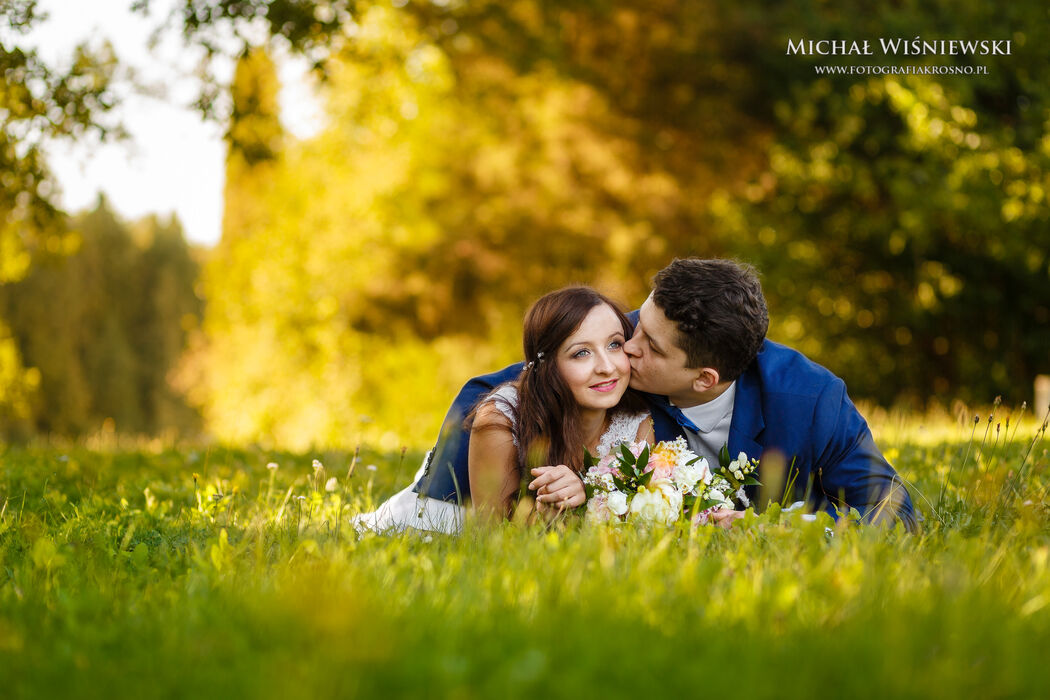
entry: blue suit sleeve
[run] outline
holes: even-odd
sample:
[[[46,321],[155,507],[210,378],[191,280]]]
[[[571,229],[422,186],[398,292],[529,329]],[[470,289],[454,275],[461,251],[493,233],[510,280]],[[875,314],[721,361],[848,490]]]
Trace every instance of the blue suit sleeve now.
[[[469,431],[463,423],[479,401],[498,385],[515,379],[520,375],[523,363],[517,363],[497,372],[473,378],[466,383],[455,398],[443,422],[436,445],[430,453],[424,473],[413,489],[417,493],[440,500],[463,504],[470,497],[468,465]]]
[[[814,418],[814,469],[817,484],[827,500],[826,507],[839,509],[856,508],[867,522],[891,523],[898,517],[909,531],[916,531],[916,520],[912,502],[903,482],[876,446],[867,424],[848,397],[844,382],[837,380],[827,386],[817,402]]]

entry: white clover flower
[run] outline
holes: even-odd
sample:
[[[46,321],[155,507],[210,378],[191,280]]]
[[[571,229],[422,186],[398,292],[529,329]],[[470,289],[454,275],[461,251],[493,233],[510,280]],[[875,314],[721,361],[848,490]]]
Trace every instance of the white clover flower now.
[[[650,483],[648,487],[641,487],[631,502],[630,511],[631,515],[638,520],[650,524],[662,524],[668,526],[673,525],[682,512],[682,495],[669,479],[659,479]]]
[[[608,495],[606,503],[606,507],[610,513],[618,517],[627,514],[629,507],[626,494],[620,491],[612,490]]]

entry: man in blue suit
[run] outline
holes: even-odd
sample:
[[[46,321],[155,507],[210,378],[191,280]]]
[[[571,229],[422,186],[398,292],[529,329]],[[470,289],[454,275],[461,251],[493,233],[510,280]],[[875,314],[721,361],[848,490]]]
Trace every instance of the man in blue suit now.
[[[789,347],[765,340],[769,315],[757,276],[751,267],[727,260],[677,259],[655,276],[653,292],[632,318],[637,329],[624,348],[632,362],[631,388],[646,393],[653,415],[656,441],[685,437],[693,450],[714,464],[723,445],[735,459],[739,452],[762,459],[757,478],[763,482],[762,497],[783,501],[805,500],[809,508],[838,514],[854,507],[869,522],[891,523],[899,519],[910,531],[916,528],[913,504],[899,476],[875,445],[868,426],[847,395],[844,381]],[[429,497],[458,502],[469,498],[467,463],[469,436],[462,423],[475,404],[494,387],[519,376],[521,364],[468,381],[452,405],[424,475],[414,489]],[[713,519],[726,527],[743,513],[727,510]],[[752,501],[760,495],[756,487],[748,487]]]

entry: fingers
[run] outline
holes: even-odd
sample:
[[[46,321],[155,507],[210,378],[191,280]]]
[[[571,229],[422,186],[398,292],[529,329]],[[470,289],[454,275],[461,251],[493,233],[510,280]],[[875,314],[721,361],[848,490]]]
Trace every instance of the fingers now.
[[[744,511],[726,510],[715,511],[709,514],[709,522],[724,528],[728,529],[732,527],[733,522],[744,516]]]
[[[576,479],[574,472],[564,465],[559,465],[555,466],[541,467],[530,469],[531,473],[537,477],[528,486],[529,489],[544,493],[539,489],[552,484],[567,475],[570,475]]]
[[[577,480],[577,484],[566,484],[555,489],[550,489],[546,492],[537,496],[537,501],[548,503],[556,503],[581,494],[585,497],[585,493],[582,485]]]

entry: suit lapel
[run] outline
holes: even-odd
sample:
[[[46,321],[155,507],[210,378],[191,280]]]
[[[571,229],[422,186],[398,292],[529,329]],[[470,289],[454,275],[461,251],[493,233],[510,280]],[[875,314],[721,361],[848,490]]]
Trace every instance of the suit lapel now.
[[[760,386],[756,364],[753,365],[738,378],[732,418],[729,434],[728,445],[730,456],[734,460],[739,452],[745,452],[749,458],[761,457],[762,447],[756,440],[764,428],[764,419],[762,414]]]

